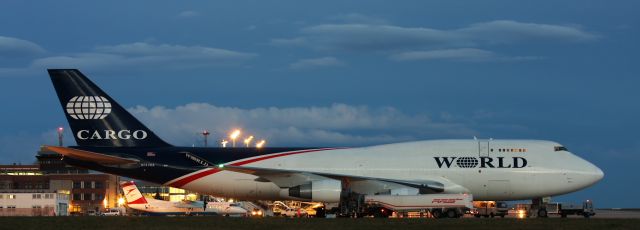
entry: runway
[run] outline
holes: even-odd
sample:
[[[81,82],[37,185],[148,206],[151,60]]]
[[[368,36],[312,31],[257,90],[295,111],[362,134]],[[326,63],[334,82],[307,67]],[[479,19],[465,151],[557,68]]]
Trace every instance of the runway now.
[[[597,219],[640,219],[640,209],[596,209],[596,215],[590,218]],[[576,218],[580,219],[584,219],[584,217],[580,215],[570,215],[566,217],[572,219]],[[509,215],[505,216],[505,218],[517,218],[516,214],[510,213]],[[549,214],[549,218],[553,219],[554,218],[559,218],[560,220],[560,215]],[[465,215],[464,218],[475,218],[469,215]],[[501,217],[496,217],[493,219],[498,219]],[[534,217],[529,219],[536,219]]]
[[[596,214],[593,218],[615,219],[640,219],[640,209],[597,209]]]
[[[235,230],[252,229],[275,229],[279,230],[288,229],[305,230],[324,229],[401,229],[405,230],[416,229],[472,229],[477,230],[488,229],[492,230],[499,229],[578,229],[582,230],[595,229],[636,229],[640,224],[640,218],[626,219],[618,212],[603,212],[603,217],[590,219],[578,218],[533,218],[527,219],[505,218],[472,218],[450,219],[385,219],[363,218],[356,219],[346,218],[331,219],[309,218],[235,218],[213,217],[0,217],[0,229],[18,229],[22,230],[37,229],[90,229],[94,230],[107,229],[145,229],[164,230],[193,229],[231,229]],[[603,218],[610,215],[616,216],[616,218]],[[621,214],[629,214],[625,212]]]

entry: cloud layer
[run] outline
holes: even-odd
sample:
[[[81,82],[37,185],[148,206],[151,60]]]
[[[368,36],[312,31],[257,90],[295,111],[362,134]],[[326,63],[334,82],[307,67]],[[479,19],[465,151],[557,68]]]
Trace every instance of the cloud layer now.
[[[197,133],[201,130],[207,129],[213,133],[212,137],[223,138],[231,128],[242,128],[259,138],[265,138],[274,145],[286,146],[291,145],[328,145],[349,146],[386,143],[411,140],[428,137],[471,137],[477,132],[464,124],[453,121],[436,121],[425,115],[408,115],[389,107],[372,109],[365,106],[354,106],[342,104],[336,104],[325,107],[301,107],[281,108],[271,107],[265,108],[243,109],[232,107],[220,107],[204,103],[191,103],[183,106],[168,108],[159,106],[150,108],[139,106],[129,109],[133,114],[151,127],[157,129],[157,133],[173,143],[187,145],[200,144],[202,137]]]
[[[390,59],[397,61],[407,61],[430,60],[447,60],[470,61],[510,61],[533,60],[541,59],[544,57],[528,56],[515,56],[513,57],[500,55],[490,51],[472,48],[459,48],[455,49],[446,49],[422,51],[412,51],[402,52],[390,55]]]
[[[363,19],[356,23],[334,24],[323,24],[305,27],[299,31],[300,36],[285,38],[272,39],[271,43],[275,45],[301,46],[320,51],[368,52],[390,54],[392,59],[400,61],[407,60],[414,60],[487,58],[500,55],[477,47],[493,45],[510,45],[515,43],[552,42],[589,42],[599,39],[598,35],[585,31],[581,27],[573,25],[561,25],[526,23],[508,20],[499,20],[472,24],[465,27],[446,30],[423,27],[405,27],[386,24],[379,21]],[[345,18],[367,18],[357,14]],[[519,57],[513,60],[532,59]],[[376,23],[365,23],[368,21],[373,21]]]
[[[527,41],[579,42],[593,41],[598,39],[597,35],[585,31],[578,27],[572,26],[528,23],[506,20],[500,20],[473,24],[467,27],[448,30],[444,30],[422,27],[403,27],[394,25],[374,24],[322,24],[303,28],[300,32],[302,36],[284,39],[276,39],[272,41],[276,44],[283,44],[304,45],[319,49],[358,51],[384,51],[423,48],[438,47],[452,47],[471,46],[486,43],[511,43]]]
[[[577,26],[567,25],[554,25],[548,24],[526,23],[508,20],[500,20],[473,24],[471,26],[454,31],[462,36],[466,36],[471,40],[492,43],[509,43],[525,41],[543,41],[566,42],[587,42],[596,40],[600,37],[595,34],[588,32]]]
[[[200,13],[196,11],[190,10],[185,10],[187,11],[183,11],[178,14],[178,17],[186,18],[190,18],[200,16]]]
[[[331,67],[342,66],[346,64],[334,57],[321,57],[323,58],[303,59],[299,60],[293,63],[291,63],[289,67],[292,69],[309,69],[327,67]]]
[[[91,52],[48,57],[34,60],[32,64],[32,68],[76,68],[99,69],[109,68],[151,66],[162,68],[195,68],[231,64],[247,60],[257,56],[256,54],[248,53],[216,48],[200,46],[189,46],[162,44],[157,45],[141,42],[136,43],[122,44],[110,46],[101,46],[97,47]]]
[[[0,58],[5,57],[5,58],[28,57],[37,55],[45,53],[45,49],[44,49],[35,43],[26,40],[10,37],[0,36]]]

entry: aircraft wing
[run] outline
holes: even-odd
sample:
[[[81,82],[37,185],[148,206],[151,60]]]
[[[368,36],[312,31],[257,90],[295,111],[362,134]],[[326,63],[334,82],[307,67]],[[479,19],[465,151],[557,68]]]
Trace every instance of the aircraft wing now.
[[[254,175],[260,177],[256,180],[266,182],[272,182],[282,188],[288,188],[307,183],[311,181],[327,179],[336,179],[348,184],[352,191],[365,194],[372,194],[384,192],[393,189],[412,188],[418,190],[420,194],[440,193],[444,191],[444,185],[451,186],[450,182],[443,178],[435,178],[431,180],[414,181],[394,180],[382,178],[367,177],[337,174],[321,172],[314,172],[291,170],[276,169],[253,167],[225,165],[220,170],[225,170]]]
[[[43,146],[48,150],[62,155],[65,157],[69,157],[75,159],[86,161],[95,162],[100,164],[113,165],[129,164],[134,163],[138,163],[139,161],[135,159],[125,158],[103,154],[94,152],[64,147],[54,146]]]

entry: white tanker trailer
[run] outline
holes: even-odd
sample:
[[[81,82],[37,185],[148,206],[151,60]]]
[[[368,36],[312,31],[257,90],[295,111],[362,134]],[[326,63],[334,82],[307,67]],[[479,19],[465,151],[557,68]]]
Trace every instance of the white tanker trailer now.
[[[457,218],[462,216],[467,211],[473,208],[473,196],[470,194],[427,194],[423,195],[364,195],[364,203],[366,215],[372,215],[376,217],[386,217],[390,216],[392,212],[408,212],[412,211],[429,212],[435,218]]]

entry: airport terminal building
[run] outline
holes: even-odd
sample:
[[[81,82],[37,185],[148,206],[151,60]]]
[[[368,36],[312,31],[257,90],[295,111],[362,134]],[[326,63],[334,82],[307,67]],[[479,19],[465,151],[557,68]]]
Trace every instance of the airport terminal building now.
[[[119,195],[119,177],[110,174],[92,173],[85,169],[79,169],[65,165],[58,154],[45,151],[39,151],[37,156],[38,164],[30,165],[0,165],[0,216],[42,216],[65,215],[83,215],[99,212],[107,208],[117,207]]]
[[[14,190],[14,192],[6,191],[0,193],[0,216],[65,216],[69,215],[69,195],[64,191],[29,190],[24,190],[20,191]]]

